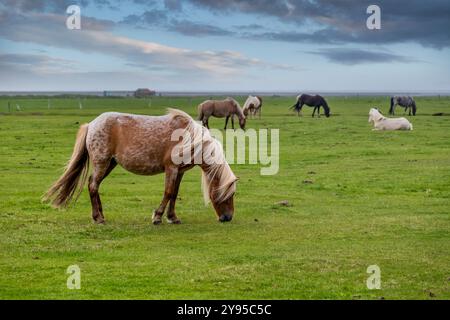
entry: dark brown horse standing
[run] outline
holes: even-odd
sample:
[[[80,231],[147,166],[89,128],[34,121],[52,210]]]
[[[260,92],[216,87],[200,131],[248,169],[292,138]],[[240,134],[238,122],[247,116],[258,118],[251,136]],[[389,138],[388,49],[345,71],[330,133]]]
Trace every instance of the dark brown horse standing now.
[[[299,116],[301,111],[301,110],[304,104],[310,107],[314,107],[312,117],[316,116],[315,115],[316,110],[318,111],[318,115],[320,118],[320,107],[323,107],[326,117],[330,117],[330,109],[326,101],[322,96],[318,95],[313,96],[305,94],[304,94],[297,96],[297,101],[295,105],[290,108],[295,110]]]
[[[76,140],[72,156],[63,174],[55,183],[44,196],[44,200],[51,200],[55,207],[66,207],[72,199],[78,197],[82,189],[88,174],[89,160],[93,166],[88,185],[92,208],[92,216],[95,222],[104,224],[104,217],[99,194],[99,185],[118,164],[132,173],[143,175],[152,175],[165,172],[165,192],[159,208],[155,210],[152,219],[154,224],[159,224],[169,202],[167,217],[169,223],[181,223],[175,212],[175,204],[181,180],[185,171],[197,164],[202,168],[204,198],[212,202],[218,218],[221,222],[230,221],[234,213],[234,204],[233,200],[236,187],[236,178],[225,159],[220,143],[211,136],[208,131],[182,111],[171,109],[168,115],[162,116],[147,116],[108,112],[101,115],[91,122],[80,127]],[[179,163],[174,160],[175,150],[187,150],[188,160],[194,158],[190,151],[201,150],[201,159],[207,158],[211,153],[220,161],[213,162],[201,161],[197,163],[193,161],[187,161]],[[196,138],[194,139],[173,140],[173,133],[178,130]]]
[[[209,129],[209,117],[213,116],[219,118],[226,117],[226,120],[224,129],[226,130],[229,118],[231,117],[232,127],[234,130],[234,116],[237,115],[241,129],[245,130],[246,118],[239,104],[235,99],[229,97],[224,100],[207,100],[202,103],[198,107],[198,120],[202,121],[203,125]]]

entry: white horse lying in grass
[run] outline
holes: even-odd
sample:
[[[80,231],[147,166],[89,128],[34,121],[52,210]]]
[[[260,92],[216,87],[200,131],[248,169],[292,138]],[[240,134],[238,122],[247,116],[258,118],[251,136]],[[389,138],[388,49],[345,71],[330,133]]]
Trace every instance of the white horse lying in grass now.
[[[387,118],[382,115],[379,110],[375,108],[371,108],[369,114],[369,118],[368,122],[374,124],[374,130],[413,130],[413,125],[405,118]]]

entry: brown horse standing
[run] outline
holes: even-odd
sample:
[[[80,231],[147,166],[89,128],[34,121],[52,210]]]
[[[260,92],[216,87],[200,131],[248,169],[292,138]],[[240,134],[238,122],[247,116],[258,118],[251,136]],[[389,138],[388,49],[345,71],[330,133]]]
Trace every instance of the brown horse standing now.
[[[233,99],[228,97],[224,100],[207,100],[202,103],[198,106],[198,113],[199,115],[198,120],[202,121],[203,125],[209,129],[209,117],[213,116],[219,118],[226,117],[226,120],[224,129],[228,128],[227,127],[228,121],[231,116],[232,127],[234,130],[234,115],[237,115],[241,129],[245,129],[246,118],[238,102]]]
[[[225,159],[221,145],[204,128],[185,113],[179,110],[170,109],[169,113],[164,116],[149,116],[115,113],[104,113],[91,122],[80,127],[72,156],[63,174],[49,190],[43,200],[51,200],[55,207],[66,207],[75,195],[75,201],[82,189],[88,173],[89,159],[92,163],[93,169],[88,185],[92,208],[92,217],[96,223],[105,223],[99,193],[99,187],[104,178],[119,164],[127,170],[133,173],[143,175],[152,175],[165,172],[165,192],[160,206],[154,213],[152,219],[154,224],[160,224],[166,207],[169,202],[167,217],[169,223],[181,223],[175,212],[175,204],[181,180],[185,171],[190,169],[197,164],[201,167],[203,178],[203,191],[205,199],[211,201],[220,222],[231,221],[234,213],[234,204],[233,200],[236,187],[236,178]],[[173,151],[175,147],[180,148],[180,143],[183,151],[188,150],[188,157],[194,158],[190,151],[201,150],[201,159],[207,157],[209,152],[213,152],[219,161],[213,162],[204,162],[186,161],[180,164],[173,160]],[[195,138],[193,143],[185,139],[173,141],[172,135],[177,128]]]

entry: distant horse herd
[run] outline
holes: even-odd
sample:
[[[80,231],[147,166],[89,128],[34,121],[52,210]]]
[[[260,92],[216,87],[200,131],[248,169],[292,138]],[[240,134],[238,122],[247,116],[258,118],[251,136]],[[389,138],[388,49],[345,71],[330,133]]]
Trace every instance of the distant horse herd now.
[[[253,96],[249,95],[242,109],[239,104],[235,99],[229,97],[223,100],[207,100],[198,105],[198,118],[205,127],[209,128],[209,118],[212,116],[219,118],[226,118],[224,129],[226,130],[230,118],[234,130],[234,117],[237,116],[241,129],[245,129],[246,119],[250,116],[255,117],[257,113],[261,120],[261,113],[263,102],[262,98],[258,96]],[[313,108],[312,118],[317,114],[320,118],[320,109],[322,108],[326,117],[330,117],[331,113],[330,108],[325,98],[319,95],[314,95],[302,94],[297,96],[295,104],[290,109],[295,111],[299,117],[304,105]],[[409,96],[393,96],[390,100],[390,104],[389,115],[395,115],[395,106],[402,106],[405,110],[405,114],[408,110],[410,115],[415,116],[417,109],[416,104],[413,98]],[[374,130],[404,130],[408,127],[411,131],[413,126],[402,126],[398,127],[390,125],[377,125]],[[369,122],[373,123],[375,118],[380,123],[388,118],[384,117],[382,119],[373,115],[369,117]],[[373,108],[370,112],[374,109],[381,115],[381,111],[377,108]],[[387,122],[393,123],[391,120]],[[404,118],[399,118],[403,121]]]
[[[167,206],[167,222],[176,224],[181,223],[175,212],[175,206],[181,181],[185,172],[198,164],[202,170],[202,185],[205,202],[211,202],[220,222],[232,221],[234,211],[234,198],[237,178],[226,161],[222,147],[219,142],[209,134],[209,117],[225,118],[225,130],[231,117],[231,126],[234,130],[234,117],[238,118],[240,128],[245,129],[247,117],[260,117],[263,101],[260,96],[249,96],[242,109],[237,101],[231,97],[221,100],[207,100],[198,105],[198,119],[202,124],[197,123],[192,117],[180,110],[170,109],[168,114],[163,116],[148,116],[108,112],[102,114],[88,124],[83,124],[78,132],[73,152],[64,172],[43,197],[45,201],[49,201],[56,207],[65,207],[79,196],[87,178],[92,210],[92,217],[95,223],[105,223],[99,192],[100,184],[118,164],[132,173],[143,175],[153,175],[165,172],[165,191],[160,206],[154,211],[152,219],[153,224],[160,224]],[[202,158],[212,153],[222,161],[196,164],[195,160],[176,164],[170,156],[177,143],[171,140],[172,133],[178,129],[183,129],[191,135],[202,151]],[[412,124],[406,118],[385,118],[377,108],[371,108],[369,114],[369,122],[374,124],[374,130],[413,130]],[[314,108],[312,115],[320,117],[320,109],[322,108],[326,117],[330,117],[331,113],[329,105],[322,96],[302,94],[296,97],[296,103],[290,108],[295,110],[299,116],[304,105]],[[412,115],[416,115],[417,108],[413,97],[396,97],[391,97],[390,115],[394,115],[396,105],[401,106]],[[185,141],[182,150],[197,150],[197,145],[193,146]],[[88,176],[89,162],[93,165],[92,174]]]

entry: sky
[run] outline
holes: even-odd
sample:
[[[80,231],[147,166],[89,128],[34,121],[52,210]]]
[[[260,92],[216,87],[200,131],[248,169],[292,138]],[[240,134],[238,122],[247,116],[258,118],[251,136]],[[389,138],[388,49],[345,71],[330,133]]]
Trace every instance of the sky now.
[[[0,0],[0,91],[81,91],[132,90],[143,87],[163,91],[197,91],[300,92],[304,91],[351,92],[450,92],[450,1],[392,0],[388,1],[366,0],[253,0],[249,1],[175,0]],[[381,10],[381,30],[369,30],[366,25],[368,5],[377,4]],[[81,12],[81,29],[69,30],[65,24],[70,15],[66,11],[70,5],[79,5]]]

